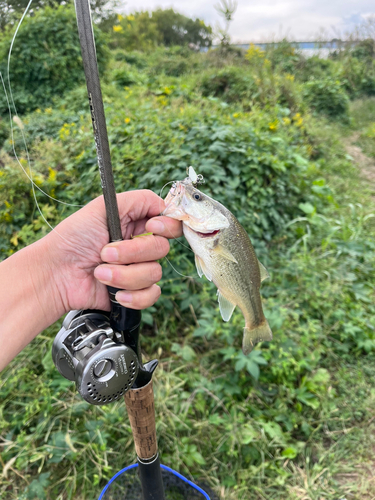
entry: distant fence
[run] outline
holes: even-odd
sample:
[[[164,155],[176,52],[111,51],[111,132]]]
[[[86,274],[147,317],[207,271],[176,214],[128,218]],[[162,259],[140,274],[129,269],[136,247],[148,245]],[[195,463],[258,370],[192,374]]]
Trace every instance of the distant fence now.
[[[333,40],[327,41],[289,42],[296,50],[302,51],[305,55],[313,55],[317,54],[323,57],[327,57],[329,53],[333,51],[342,49],[349,45],[354,45],[358,42],[354,41],[350,41]],[[268,48],[277,47],[281,42],[270,42],[266,43],[256,42],[250,42],[248,43],[238,43],[230,44],[234,47],[237,47],[246,50],[252,45],[256,46],[264,50]],[[212,49],[218,48],[220,45],[212,45]],[[206,51],[209,49],[205,48],[201,51]]]

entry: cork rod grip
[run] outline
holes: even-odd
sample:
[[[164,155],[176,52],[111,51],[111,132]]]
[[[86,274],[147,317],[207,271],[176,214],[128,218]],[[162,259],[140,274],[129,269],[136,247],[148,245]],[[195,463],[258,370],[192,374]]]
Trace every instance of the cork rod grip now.
[[[138,389],[129,390],[124,396],[125,401],[133,434],[137,456],[141,459],[146,460],[155,457],[157,453],[157,446],[155,420],[154,397],[152,380],[145,386]]]

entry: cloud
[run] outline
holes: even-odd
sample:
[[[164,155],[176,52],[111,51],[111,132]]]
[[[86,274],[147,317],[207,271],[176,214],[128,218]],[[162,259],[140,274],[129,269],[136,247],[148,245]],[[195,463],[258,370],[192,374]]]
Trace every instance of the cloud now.
[[[332,0],[238,0],[238,7],[230,27],[230,33],[234,42],[243,41],[265,41],[273,39],[278,39],[286,35],[295,40],[314,40],[323,29],[326,33],[326,37],[331,38],[351,30],[368,16],[375,15],[375,5],[374,0]],[[209,24],[215,26],[221,19],[214,7],[218,0],[207,1],[197,0],[128,0],[121,10],[127,12],[144,9],[152,10],[158,7],[167,8],[172,7],[176,10],[191,17],[199,17]]]

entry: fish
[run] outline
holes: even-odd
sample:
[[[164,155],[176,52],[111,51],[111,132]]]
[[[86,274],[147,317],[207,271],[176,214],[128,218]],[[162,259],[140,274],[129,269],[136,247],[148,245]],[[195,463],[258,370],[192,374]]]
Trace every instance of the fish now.
[[[196,176],[195,172],[183,181],[175,181],[164,201],[166,207],[161,214],[182,221],[183,233],[195,255],[195,263],[199,277],[204,276],[216,285],[220,311],[223,321],[229,321],[237,305],[241,311],[245,320],[242,348],[244,354],[250,353],[254,346],[259,342],[272,340],[272,332],[263,311],[260,293],[260,286],[262,281],[269,277],[267,270],[258,260],[249,236],[234,215],[220,203],[202,192],[197,187]]]

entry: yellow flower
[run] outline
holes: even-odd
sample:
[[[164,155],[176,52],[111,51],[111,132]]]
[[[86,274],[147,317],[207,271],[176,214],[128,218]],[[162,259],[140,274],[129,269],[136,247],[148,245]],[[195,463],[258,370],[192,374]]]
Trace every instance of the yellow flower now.
[[[125,121],[126,124],[130,123],[131,119],[128,117],[126,117],[124,121]]]
[[[160,96],[157,99],[161,106],[167,106],[168,102],[168,101],[164,95]]]
[[[269,123],[269,129],[272,131],[276,131],[277,129],[278,121],[277,119],[273,121],[274,122]]]
[[[292,82],[296,79],[295,78],[294,75],[288,74],[286,74],[286,79]]]
[[[60,140],[63,140],[70,136],[70,132],[73,127],[75,127],[75,125],[73,122],[72,124],[64,123],[63,127],[60,129],[59,134]]]
[[[127,18],[129,21],[134,21],[135,19],[136,18],[132,15],[128,15]]]
[[[10,240],[10,241],[15,247],[18,246],[18,236],[16,232],[13,237]]]
[[[296,113],[293,117],[294,124],[298,127],[301,127],[303,123],[303,119],[300,113]]]
[[[83,150],[82,152],[78,154],[75,158],[75,160],[79,161],[84,155],[85,153]]]
[[[285,117],[284,116],[283,121],[285,125],[290,125],[291,121],[289,117]]]
[[[46,108],[45,111],[46,114],[51,114],[52,112],[52,108]]]
[[[235,113],[231,116],[233,116],[233,118],[238,118],[240,115],[240,113]]]
[[[51,181],[55,181],[57,173],[57,172],[50,167],[49,168],[49,173],[48,180]]]
[[[124,18],[125,17],[120,14],[119,15],[118,13],[117,18],[120,23]]]
[[[258,62],[263,59],[265,58],[265,54],[263,50],[253,44],[250,44],[248,51],[246,53],[245,57],[251,62]]]
[[[113,26],[113,31],[115,32],[119,32],[123,31],[123,30],[122,26],[118,25],[114,25],[116,26]]]

